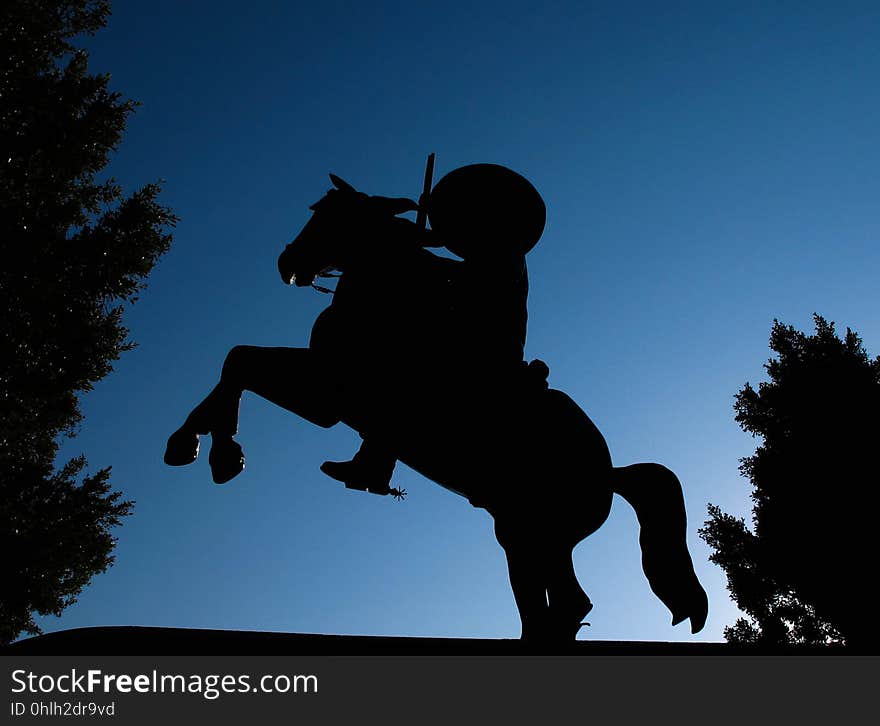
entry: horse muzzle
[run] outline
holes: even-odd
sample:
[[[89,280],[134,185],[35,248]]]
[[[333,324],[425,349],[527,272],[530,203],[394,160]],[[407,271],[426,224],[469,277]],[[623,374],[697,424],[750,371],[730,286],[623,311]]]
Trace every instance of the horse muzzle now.
[[[278,257],[278,270],[282,280],[285,284],[300,287],[310,286],[314,281],[317,276],[315,273],[309,273],[305,271],[296,272],[296,260],[292,258],[289,252],[285,251]]]
[[[316,275],[312,274],[302,273],[298,274],[288,270],[279,269],[282,281],[288,285],[293,285],[297,287],[307,287],[313,285],[317,277]]]
[[[312,286],[316,279],[316,275],[305,274],[297,275],[293,273],[288,284],[292,284],[297,287],[305,287]]]

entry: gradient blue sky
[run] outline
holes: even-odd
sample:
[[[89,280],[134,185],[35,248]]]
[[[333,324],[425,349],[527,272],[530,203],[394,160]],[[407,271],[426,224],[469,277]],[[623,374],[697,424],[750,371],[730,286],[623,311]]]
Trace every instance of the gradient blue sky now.
[[[575,551],[578,575],[596,605],[587,635],[595,639],[717,640],[738,615],[697,531],[710,502],[747,517],[749,488],[736,467],[757,443],[734,424],[733,395],[747,381],[761,381],[772,319],[811,329],[813,311],[860,332],[870,353],[880,350],[878,168],[880,9],[875,2],[635,2],[250,3],[245,2],[117,2],[109,27],[89,42],[93,70],[111,72],[113,87],[142,102],[110,170],[129,189],[157,178],[167,179],[163,199],[181,217],[174,243],[126,320],[138,345],[84,400],[85,424],[61,454],[86,454],[93,469],[112,464],[116,486],[138,505],[120,530],[116,566],[93,582],[63,617],[41,619],[44,629],[123,624],[426,636],[517,637],[520,625],[489,515],[399,465],[395,481],[411,492],[405,503],[346,490],[317,471],[321,460],[351,455],[359,441],[347,428],[322,431],[250,395],[243,401],[240,439],[248,457],[246,473],[222,488],[212,484],[206,462],[175,470],[161,463],[165,439],[216,379],[224,355],[233,344],[305,346],[311,322],[329,299],[315,291],[283,287],[275,268],[277,254],[305,223],[332,170],[369,193],[417,196],[427,152],[437,152],[437,175],[470,162],[501,162],[530,177],[547,201],[549,225],[529,259],[531,282],[528,354],[551,364],[551,383],[576,399],[604,432],[617,465],[656,460],[675,470],[685,486],[691,550],[712,604],[707,628],[693,639],[652,595],[640,569],[635,514],[618,499],[608,523]]]

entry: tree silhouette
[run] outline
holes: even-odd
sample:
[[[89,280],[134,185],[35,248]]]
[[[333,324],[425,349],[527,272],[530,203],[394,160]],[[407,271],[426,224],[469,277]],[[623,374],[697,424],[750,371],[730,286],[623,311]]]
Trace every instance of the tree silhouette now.
[[[113,179],[96,180],[122,136],[127,118],[137,105],[108,90],[109,75],[89,75],[86,52],[72,45],[76,37],[93,34],[105,25],[110,12],[107,0],[5,0],[0,11],[0,249],[0,308],[4,312],[0,340],[0,548],[4,552],[0,569],[0,642],[10,641],[22,632],[38,633],[33,614],[61,614],[93,576],[113,564],[111,528],[130,512],[132,504],[110,489],[109,468],[85,476],[86,460],[80,456],[55,469],[59,435],[74,436],[82,418],[77,397],[112,370],[112,362],[133,346],[122,323],[123,305],[135,301],[147,275],[171,243],[167,228],[176,221],[172,213],[155,201],[160,187],[151,183],[126,197]]]
[[[743,522],[709,505],[710,518],[699,532],[715,553],[709,558],[724,569],[734,601],[752,620],[741,619],[724,631],[729,641],[771,644],[841,642],[856,646],[874,643],[872,598],[865,596],[876,571],[878,482],[877,444],[880,439],[880,357],[870,360],[859,336],[848,328],[843,340],[835,334],[834,324],[815,314],[815,335],[807,335],[774,320],[769,347],[778,354],[765,365],[769,378],[755,390],[748,382],[735,398],[736,420],[744,430],[764,439],[753,455],[742,460],[740,470],[752,482],[754,532]]]

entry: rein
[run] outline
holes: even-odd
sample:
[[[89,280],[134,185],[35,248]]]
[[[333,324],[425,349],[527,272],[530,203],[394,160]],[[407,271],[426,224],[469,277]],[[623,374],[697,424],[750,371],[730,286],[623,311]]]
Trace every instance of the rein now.
[[[337,278],[341,277],[341,273],[334,273],[329,270],[334,269],[328,267],[318,273],[317,277],[326,278]],[[333,294],[335,290],[319,285],[313,281],[310,286],[319,292],[326,294]]]

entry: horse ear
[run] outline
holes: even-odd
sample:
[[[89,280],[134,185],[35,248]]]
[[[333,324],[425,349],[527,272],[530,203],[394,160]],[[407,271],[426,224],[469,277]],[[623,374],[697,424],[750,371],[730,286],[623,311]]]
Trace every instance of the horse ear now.
[[[356,191],[354,187],[346,182],[336,175],[331,173],[329,176],[331,181],[337,190],[353,192]]]

